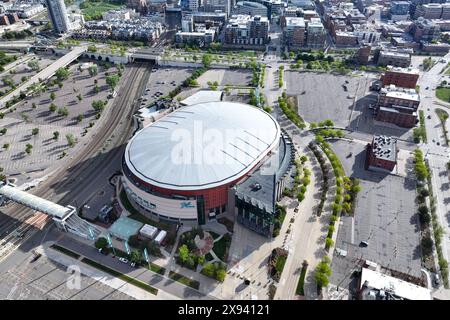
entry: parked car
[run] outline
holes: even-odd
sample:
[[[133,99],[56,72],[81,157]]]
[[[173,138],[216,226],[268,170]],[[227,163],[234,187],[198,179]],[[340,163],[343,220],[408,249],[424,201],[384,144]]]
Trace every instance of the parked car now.
[[[366,241],[361,241],[360,246],[364,247],[368,247],[368,242]]]
[[[128,260],[125,258],[121,257],[118,259],[121,263],[122,262],[126,264],[128,264]]]

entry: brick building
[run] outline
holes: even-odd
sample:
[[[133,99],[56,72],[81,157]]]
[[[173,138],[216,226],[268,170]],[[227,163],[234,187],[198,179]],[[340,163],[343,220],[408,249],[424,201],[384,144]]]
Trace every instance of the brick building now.
[[[373,138],[372,143],[368,144],[367,148],[366,159],[366,169],[380,171],[386,171],[390,172],[394,169],[397,163],[397,140],[391,137],[380,135],[375,135]]]
[[[417,122],[417,110],[420,103],[420,98],[415,89],[404,88],[396,87],[394,84],[381,89],[378,99],[376,114],[376,120],[379,121],[392,123],[402,127],[413,127]]]
[[[391,85],[395,85],[397,87],[408,88],[415,89],[416,87],[419,76],[419,72],[417,69],[409,68],[403,68],[388,66],[388,70],[382,75],[381,80],[383,87]]]

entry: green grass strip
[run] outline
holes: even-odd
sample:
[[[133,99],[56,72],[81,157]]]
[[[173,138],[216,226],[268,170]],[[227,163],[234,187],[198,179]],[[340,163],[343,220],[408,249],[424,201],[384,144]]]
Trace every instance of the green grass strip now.
[[[176,281],[181,283],[185,285],[193,288],[198,290],[200,285],[200,284],[198,281],[194,280],[192,280],[178,273],[171,271],[169,273],[169,278]]]
[[[55,250],[63,253],[76,259],[77,259],[81,256],[80,255],[66,248],[60,246],[56,244],[54,244],[50,246],[51,248],[55,249]]]
[[[122,273],[87,258],[83,258],[81,261],[89,265],[105,272],[126,282],[136,286],[146,291],[155,295],[157,295],[158,291],[159,290],[139,280]]]

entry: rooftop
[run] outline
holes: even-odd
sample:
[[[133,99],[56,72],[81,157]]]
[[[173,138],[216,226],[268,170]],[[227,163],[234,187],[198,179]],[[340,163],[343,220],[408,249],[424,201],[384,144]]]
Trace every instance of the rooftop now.
[[[397,140],[391,137],[380,135],[375,135],[373,138],[372,150],[376,158],[390,161],[395,162],[397,157]]]
[[[261,109],[246,104],[220,101],[214,102],[200,103],[183,107],[158,120],[140,131],[131,139],[126,148],[125,159],[127,166],[134,175],[152,185],[173,190],[198,190],[220,186],[235,181],[253,169],[267,154],[271,150],[278,145],[280,136],[280,127],[273,117]]]
[[[382,88],[380,92],[388,97],[395,98],[403,99],[407,100],[420,101],[420,96],[416,91],[415,89],[407,88],[396,87],[396,86],[392,84],[383,88]]]
[[[431,300],[431,293],[429,289],[404,281],[382,273],[365,268],[362,268],[361,279],[361,289],[366,282],[368,288],[379,290],[378,295],[379,299],[395,299],[418,300]],[[373,297],[371,298],[376,300],[376,296],[368,294]]]
[[[286,26],[289,27],[305,27],[305,23],[304,18],[300,17],[286,17]]]
[[[195,105],[193,104],[212,102],[217,102],[222,100],[222,95],[223,95],[222,91],[208,90],[201,90],[185,99],[181,101],[180,100],[180,104],[187,106],[188,105]]]
[[[125,217],[120,217],[119,219],[114,222],[108,230],[112,235],[116,237],[124,240],[128,240],[130,236],[137,234],[140,229],[144,226],[144,224],[138,221]]]
[[[387,65],[388,71],[400,73],[417,74],[417,75],[419,74],[419,70],[415,68],[410,67],[406,68],[397,67],[391,66]]]

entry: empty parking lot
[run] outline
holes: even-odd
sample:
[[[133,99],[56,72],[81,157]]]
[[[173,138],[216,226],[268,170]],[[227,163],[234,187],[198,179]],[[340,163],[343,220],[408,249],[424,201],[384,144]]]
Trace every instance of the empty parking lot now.
[[[413,179],[364,170],[365,148],[365,143],[342,141],[332,142],[332,147],[340,158],[347,175],[360,179],[362,189],[358,196],[354,217],[343,217],[336,242],[336,248],[347,250],[348,254],[346,258],[340,257],[333,258],[333,274],[331,280],[332,284],[338,284],[350,275],[352,269],[358,260],[368,260],[373,261],[386,268],[414,276],[420,278],[421,258],[419,232],[417,221],[415,198],[415,183]],[[360,246],[361,241],[368,241],[368,247]]]

